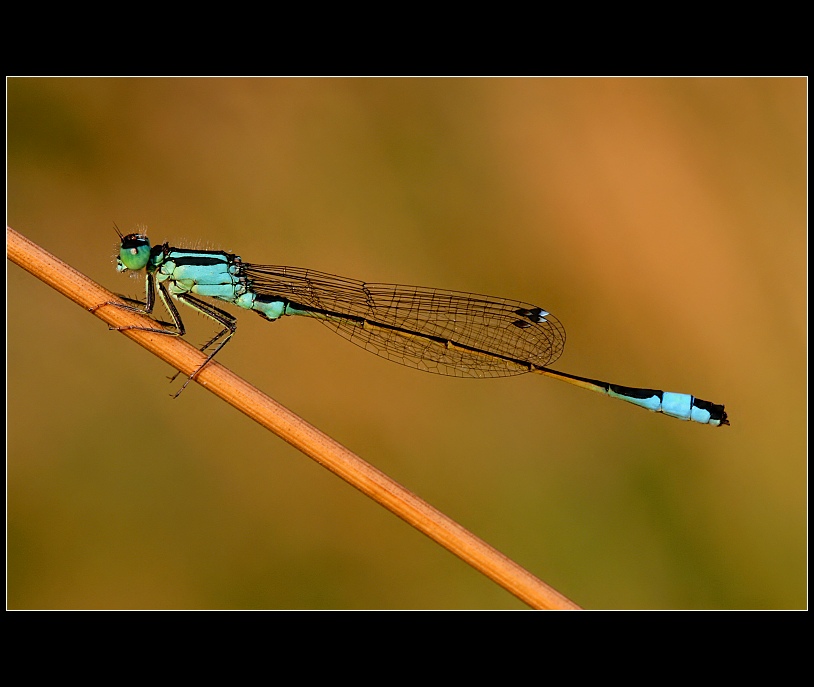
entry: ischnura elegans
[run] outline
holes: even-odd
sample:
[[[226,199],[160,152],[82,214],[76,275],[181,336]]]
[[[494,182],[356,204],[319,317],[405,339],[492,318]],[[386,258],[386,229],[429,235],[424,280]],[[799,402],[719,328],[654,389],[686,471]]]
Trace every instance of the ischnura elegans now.
[[[566,336],[561,321],[541,307],[510,299],[433,288],[364,282],[308,269],[248,263],[235,254],[221,251],[178,248],[165,243],[153,247],[145,233],[121,234],[117,266],[119,272],[146,270],[146,300],[125,299],[134,305],[108,304],[152,315],[157,295],[174,321],[163,328],[123,327],[177,336],[186,334],[175,300],[216,322],[221,330],[199,350],[209,355],[176,394],[176,398],[237,332],[237,318],[203,298],[226,303],[254,312],[272,322],[284,316],[312,317],[348,340],[383,358],[417,369],[449,376],[484,378],[537,373],[679,419],[717,426],[729,425],[725,407],[687,394],[623,386],[553,370],[549,367],[563,352]]]

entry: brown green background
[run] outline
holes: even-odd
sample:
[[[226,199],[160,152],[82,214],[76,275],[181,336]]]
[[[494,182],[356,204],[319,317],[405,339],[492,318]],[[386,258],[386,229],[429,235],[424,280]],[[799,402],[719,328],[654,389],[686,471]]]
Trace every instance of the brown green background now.
[[[806,438],[807,384],[806,81],[791,79],[32,79],[8,79],[8,224],[111,290],[139,294],[143,285],[114,272],[115,223],[125,231],[145,224],[154,242],[231,250],[250,261],[303,266],[372,281],[412,283],[500,295],[538,303],[562,319],[570,339],[557,369],[620,383],[687,392],[727,405],[733,426],[715,429],[668,419],[534,375],[482,382],[425,375],[371,356],[312,321],[288,319],[272,325],[247,312],[221,361],[586,608],[802,608],[806,606]],[[8,607],[16,609],[67,608],[524,609],[515,598],[197,385],[173,402],[166,365],[8,262],[7,295]],[[212,333],[205,319],[187,313],[191,341],[201,343]]]

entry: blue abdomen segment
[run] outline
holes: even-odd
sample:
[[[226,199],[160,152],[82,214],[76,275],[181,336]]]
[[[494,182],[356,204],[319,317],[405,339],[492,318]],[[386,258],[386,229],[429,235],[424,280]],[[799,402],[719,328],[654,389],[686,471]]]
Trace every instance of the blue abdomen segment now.
[[[703,424],[717,425],[728,424],[723,406],[698,399],[691,395],[657,390],[632,388],[609,384],[607,390],[609,396],[623,400],[655,412],[661,412],[669,416],[682,420],[690,420]]]

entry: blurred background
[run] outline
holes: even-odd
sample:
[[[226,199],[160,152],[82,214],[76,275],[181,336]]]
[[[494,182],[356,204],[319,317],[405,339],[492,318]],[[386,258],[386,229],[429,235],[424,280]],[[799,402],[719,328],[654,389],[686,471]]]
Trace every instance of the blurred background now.
[[[238,333],[218,359],[585,608],[793,609],[806,607],[807,373],[807,85],[805,79],[48,79],[8,78],[8,225],[113,291],[142,296],[144,281],[115,273],[115,223],[126,233],[144,225],[154,243],[229,250],[252,262],[302,266],[364,280],[426,285],[504,296],[540,304],[565,324],[569,343],[555,369],[623,384],[685,392],[726,405],[733,426],[717,429],[670,419],[533,374],[491,381],[427,375],[387,362],[351,345],[316,322],[289,317],[274,324],[240,311]],[[7,601],[9,608],[236,609],[521,609],[521,602],[328,472],[194,384],[172,401],[171,368],[7,261]],[[200,345],[213,334],[210,322],[184,311],[190,342]]]

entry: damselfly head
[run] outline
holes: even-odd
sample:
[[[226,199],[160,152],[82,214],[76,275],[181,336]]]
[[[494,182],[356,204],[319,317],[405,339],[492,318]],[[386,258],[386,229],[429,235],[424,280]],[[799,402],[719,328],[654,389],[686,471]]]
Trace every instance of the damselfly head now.
[[[117,261],[117,271],[121,272],[129,270],[136,271],[140,270],[146,267],[149,261],[151,249],[150,243],[148,237],[142,234],[129,234],[121,238],[119,254]]]

